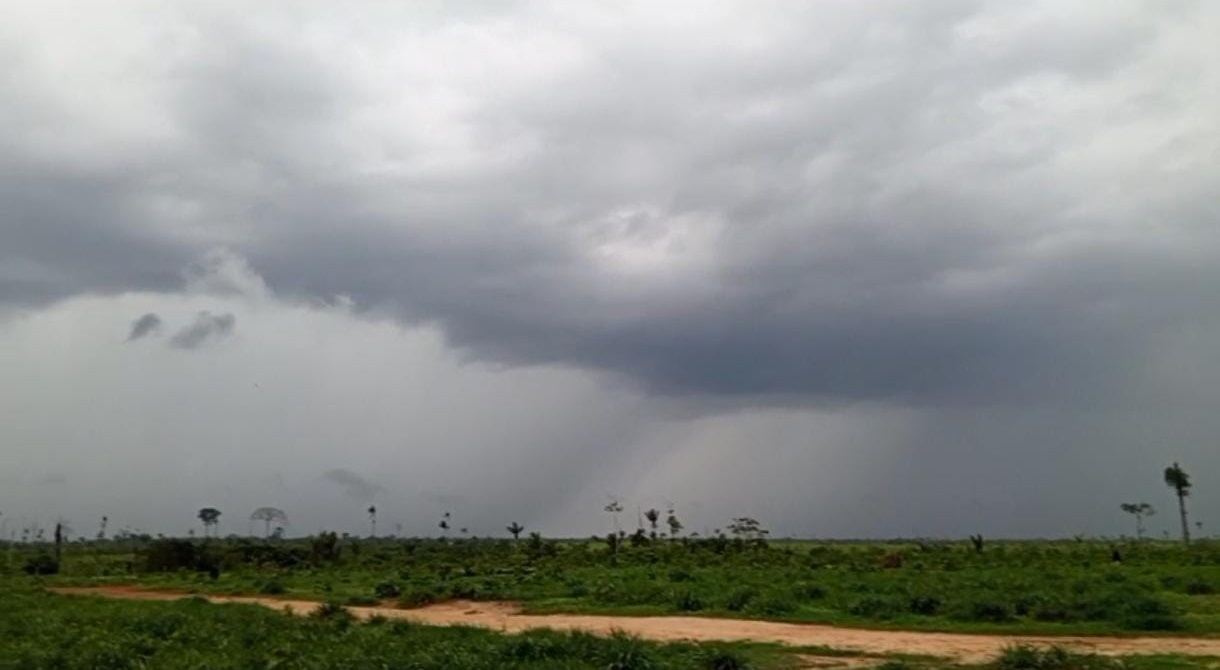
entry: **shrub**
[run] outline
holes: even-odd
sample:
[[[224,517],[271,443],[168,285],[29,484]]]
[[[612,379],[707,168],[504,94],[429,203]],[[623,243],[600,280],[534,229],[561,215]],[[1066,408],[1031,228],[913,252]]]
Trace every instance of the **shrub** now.
[[[998,601],[988,600],[977,600],[964,603],[953,609],[951,616],[957,620],[996,623],[1004,623],[1012,620],[1012,612],[1007,604]]]
[[[749,607],[750,611],[758,613],[767,616],[775,616],[788,614],[796,610],[797,604],[789,598],[781,595],[770,595],[756,601]]]
[[[58,574],[60,565],[51,555],[44,553],[40,553],[27,561],[23,568],[24,572],[29,575],[53,575]]]
[[[401,590],[398,585],[392,582],[381,582],[374,586],[374,594],[379,599],[385,599],[398,598],[401,594]]]
[[[701,665],[707,670],[746,670],[751,667],[745,660],[734,654],[725,650],[712,649],[703,657]]]
[[[731,593],[726,600],[725,607],[730,611],[739,612],[746,609],[753,599],[757,597],[757,590],[749,587],[740,588]]]
[[[931,616],[937,614],[941,606],[941,601],[934,596],[923,595],[925,596],[915,596],[910,599],[908,605],[908,611],[914,614],[927,616]]]
[[[675,601],[675,608],[680,611],[689,612],[698,611],[704,609],[704,603],[698,596],[688,591],[678,595]]]
[[[994,664],[998,670],[1124,670],[1127,666],[1120,660],[1092,654],[1073,654],[1059,647],[1052,647],[1044,650],[1024,645],[1006,648]]]
[[[1199,579],[1195,579],[1187,583],[1183,591],[1189,595],[1210,595],[1215,593],[1215,589],[1211,583]]]
[[[794,595],[797,599],[806,601],[819,600],[827,596],[826,591],[821,585],[807,583],[797,584],[794,590]]]
[[[880,597],[867,596],[852,603],[848,609],[850,614],[866,618],[879,619],[892,619],[902,610],[894,600]]]
[[[402,608],[414,608],[423,607],[440,601],[441,600],[434,591],[427,589],[411,589],[402,595],[397,602],[398,606]]]
[[[286,589],[282,583],[275,579],[271,579],[259,586],[258,591],[260,594],[269,595],[280,595],[285,593]]]

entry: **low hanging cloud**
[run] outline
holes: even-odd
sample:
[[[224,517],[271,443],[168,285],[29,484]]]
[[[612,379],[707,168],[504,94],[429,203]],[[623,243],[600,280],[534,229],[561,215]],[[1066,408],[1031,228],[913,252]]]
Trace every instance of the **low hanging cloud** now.
[[[350,498],[362,501],[372,501],[376,496],[384,491],[384,487],[344,468],[330,469],[321,477],[326,481],[342,487],[343,493]]]
[[[147,336],[154,336],[160,333],[163,323],[161,318],[155,313],[147,313],[132,322],[129,334],[126,340],[128,342],[136,341]]]
[[[196,316],[193,322],[176,332],[170,340],[170,346],[178,349],[191,350],[196,349],[208,343],[221,340],[231,335],[235,327],[236,318],[232,313],[227,313],[215,315],[208,311],[201,311]]]

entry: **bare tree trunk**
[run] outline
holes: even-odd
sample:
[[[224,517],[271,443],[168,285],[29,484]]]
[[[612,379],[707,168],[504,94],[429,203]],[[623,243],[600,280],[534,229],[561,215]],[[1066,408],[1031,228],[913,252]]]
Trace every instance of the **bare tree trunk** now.
[[[1189,525],[1187,518],[1187,512],[1185,504],[1185,497],[1180,491],[1178,494],[1179,508],[1182,531],[1182,537],[1185,545],[1189,545],[1190,541]]]

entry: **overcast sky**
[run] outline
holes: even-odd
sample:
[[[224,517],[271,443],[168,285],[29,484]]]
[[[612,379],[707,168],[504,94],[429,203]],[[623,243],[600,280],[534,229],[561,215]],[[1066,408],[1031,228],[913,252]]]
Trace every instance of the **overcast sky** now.
[[[608,497],[621,499],[630,531],[641,508],[674,506],[689,530],[705,533],[745,514],[780,534],[844,537],[1117,535],[1131,530],[1119,502],[1152,502],[1154,533],[1174,526],[1174,502],[1160,471],[1177,459],[1194,477],[1193,517],[1220,532],[1220,200],[1220,4],[1209,2],[744,2],[82,3],[0,1],[0,523],[5,532],[62,517],[86,534],[107,514],[112,527],[184,534],[203,505],[222,509],[221,532],[246,532],[255,506],[284,508],[293,534],[367,528],[364,509],[376,503],[382,532],[432,533],[445,510],[474,535],[499,534],[510,520],[553,535],[606,533]]]

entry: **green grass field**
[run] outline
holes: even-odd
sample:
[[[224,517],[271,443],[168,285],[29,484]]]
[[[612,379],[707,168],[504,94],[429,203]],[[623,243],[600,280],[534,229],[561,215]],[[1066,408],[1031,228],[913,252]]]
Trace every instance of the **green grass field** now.
[[[993,542],[979,552],[968,543],[934,542],[852,543],[696,540],[625,542],[614,552],[603,541],[493,540],[371,540],[326,537],[278,541],[239,539],[196,541],[177,540],[71,543],[65,547],[58,575],[44,577],[51,584],[132,583],[210,593],[274,594],[358,605],[390,600],[407,608],[447,599],[513,600],[534,612],[677,613],[830,623],[855,626],[977,632],[1195,635],[1220,633],[1220,545],[1204,541],[1188,548],[1166,542]],[[22,546],[10,551],[4,569],[15,575],[50,548]]]

